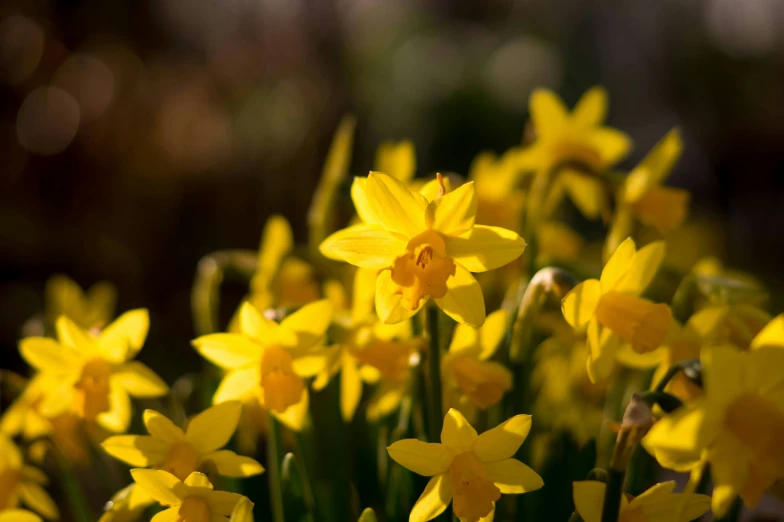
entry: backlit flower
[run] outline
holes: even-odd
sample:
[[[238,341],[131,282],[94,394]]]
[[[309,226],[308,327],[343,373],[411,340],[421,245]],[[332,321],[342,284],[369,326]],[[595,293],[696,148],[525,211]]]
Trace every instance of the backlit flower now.
[[[7,510],[14,510],[22,503],[48,519],[56,519],[59,515],[57,506],[47,492],[41,487],[49,482],[47,476],[38,469],[25,464],[22,453],[12,440],[4,435],[0,435],[0,512]],[[24,513],[16,513],[22,517],[19,521],[26,520],[31,517]]]
[[[333,306],[326,300],[320,300],[303,307],[278,323],[263,316],[249,302],[242,305],[239,318],[241,333],[220,333],[203,336],[193,340],[193,345],[202,356],[227,371],[213,398],[215,404],[254,397],[284,423],[297,430],[301,429],[305,423],[308,406],[308,392],[304,379],[315,375],[322,371],[326,362],[325,354],[320,348],[333,314]]]
[[[636,353],[644,353],[654,351],[665,341],[672,322],[672,312],[667,305],[654,303],[638,296],[643,292],[655,275],[664,256],[664,244],[660,242],[650,244],[637,251],[633,240],[629,237],[620,245],[606,264],[599,279],[589,279],[580,284],[567,294],[562,301],[562,311],[565,318],[572,327],[580,329],[587,327],[587,338],[591,353],[588,362],[588,371],[593,381],[607,378],[612,369],[621,342],[628,342]]]
[[[39,408],[42,415],[52,417],[71,411],[81,418],[96,422],[105,429],[115,432],[124,432],[130,423],[131,407],[129,396],[144,398],[160,397],[168,392],[168,386],[147,366],[133,359],[142,347],[149,327],[149,318],[146,310],[139,309],[125,313],[101,331],[88,331],[78,326],[66,316],[59,317],[56,326],[58,341],[49,338],[31,337],[19,341],[20,352],[26,361],[43,374],[47,388]]]
[[[363,204],[370,210],[370,218],[363,223],[340,231],[327,238],[320,247],[322,252],[329,257],[341,259],[351,264],[380,271],[376,284],[376,311],[383,322],[392,323],[403,321],[418,311],[428,299],[433,298],[442,310],[457,321],[479,326],[485,319],[484,299],[479,285],[471,274],[499,267],[519,257],[526,244],[515,232],[499,228],[474,224],[477,206],[473,182],[431,200],[409,189],[393,177],[379,173],[370,173],[365,186],[366,202],[354,201],[358,211]]]
[[[432,477],[413,508],[409,518],[410,522],[424,522],[439,516],[452,501],[454,514],[462,521],[475,522],[494,513],[495,502],[504,494],[524,493],[536,490],[544,486],[541,477],[533,470],[521,462],[512,458],[530,431],[531,419],[530,415],[517,415],[494,428],[478,435],[474,429],[457,410],[450,409],[445,416],[440,443],[427,443],[414,439],[406,439],[396,442],[387,448],[391,458],[408,469],[424,476]]]

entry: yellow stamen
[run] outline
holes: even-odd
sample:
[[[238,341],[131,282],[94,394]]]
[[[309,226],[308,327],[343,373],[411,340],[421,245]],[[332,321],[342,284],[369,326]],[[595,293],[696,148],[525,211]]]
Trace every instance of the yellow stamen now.
[[[84,365],[80,379],[75,385],[75,409],[78,415],[88,420],[93,420],[101,413],[109,411],[110,407],[109,400],[110,387],[109,382],[112,371],[110,363],[100,358],[93,358]]]
[[[784,412],[768,399],[756,393],[748,393],[737,397],[727,409],[724,422],[728,430],[736,436],[755,457],[749,468],[742,491],[745,500],[749,502],[754,499],[753,505],[770,485],[779,477],[784,475],[784,447],[781,443],[784,438]]]
[[[410,361],[413,349],[410,343],[395,341],[390,341],[376,340],[371,344],[355,353],[356,359],[362,364],[373,366],[379,371],[384,379],[396,384],[402,384],[408,374],[410,367]]]
[[[436,174],[437,181],[439,186],[437,196],[438,198],[443,197],[446,193],[446,188],[444,183],[444,179],[440,172]]]
[[[601,297],[596,310],[596,318],[601,325],[607,327],[624,340],[630,343],[633,349],[639,353],[644,353],[652,351],[659,347],[664,341],[670,328],[672,317],[671,309],[666,305],[654,303],[632,295],[616,292],[609,292]]]
[[[187,442],[181,442],[173,445],[169,450],[164,464],[162,469],[174,475],[183,481],[193,472],[198,471],[199,455],[193,447]]]
[[[0,475],[0,510],[15,508],[18,504],[19,497],[17,489],[22,477],[20,471],[15,469],[5,469]]]
[[[453,501],[453,509],[456,516],[471,522],[476,522],[481,518],[486,516],[493,510],[493,503],[500,498],[500,491],[490,479],[484,466],[472,452],[466,452],[455,457],[449,471],[449,475],[454,494]]]
[[[263,398],[265,407],[282,414],[287,408],[299,402],[305,387],[302,379],[293,370],[293,358],[288,351],[278,346],[271,346],[264,350],[261,363],[261,386],[263,390]]]
[[[472,404],[481,409],[486,409],[500,401],[505,392],[512,388],[510,375],[497,368],[467,356],[458,357],[451,361],[452,370],[459,388],[466,394]]]
[[[402,294],[413,311],[419,307],[420,300],[426,297],[443,298],[447,292],[446,282],[449,277],[455,274],[456,268],[454,261],[446,255],[446,247],[443,238],[436,232],[428,230],[410,240],[404,254],[396,258],[391,269],[392,281],[398,285],[397,293]]]
[[[688,205],[689,193],[682,189],[658,186],[650,187],[637,201],[631,205],[634,212],[643,223],[654,226],[662,233],[677,228],[685,219]]]
[[[210,522],[211,518],[211,512],[208,504],[203,498],[195,496],[190,496],[185,498],[179,508],[177,522]]]

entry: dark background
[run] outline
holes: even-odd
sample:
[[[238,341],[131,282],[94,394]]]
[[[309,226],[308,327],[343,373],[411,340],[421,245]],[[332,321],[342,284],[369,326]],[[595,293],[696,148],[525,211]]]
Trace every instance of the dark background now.
[[[299,240],[305,240],[307,208],[335,127],[345,112],[359,117],[352,173],[366,173],[380,140],[410,138],[416,143],[419,176],[438,170],[466,173],[474,154],[486,149],[501,151],[521,141],[530,91],[539,85],[554,88],[571,106],[591,85],[606,85],[611,95],[610,123],[627,131],[636,144],[624,167],[632,167],[669,128],[681,126],[686,150],[670,181],[693,192],[693,216],[715,224],[702,237],[734,267],[755,271],[774,292],[781,289],[784,153],[784,4],[776,0],[665,0],[654,2],[575,2],[571,0],[486,1],[232,0],[79,1],[7,0],[0,7],[0,341],[4,367],[23,368],[15,347],[24,321],[42,309],[44,281],[53,273],[64,272],[84,286],[99,280],[112,280],[119,288],[118,311],[145,306],[151,310],[151,333],[141,357],[169,382],[201,364],[188,343],[193,336],[188,297],[197,261],[208,252],[228,248],[256,248],[267,216],[281,212],[291,221]],[[58,89],[44,104],[32,93],[49,85]]]

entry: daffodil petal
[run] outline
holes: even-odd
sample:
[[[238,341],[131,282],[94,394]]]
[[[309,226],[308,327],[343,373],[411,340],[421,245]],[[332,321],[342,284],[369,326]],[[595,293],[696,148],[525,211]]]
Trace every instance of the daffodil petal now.
[[[156,411],[148,409],[143,412],[143,421],[147,430],[150,435],[171,445],[184,440],[185,436],[184,432],[169,419],[163,415]]]
[[[102,331],[98,340],[101,350],[105,357],[113,361],[121,362],[133,358],[142,347],[147,336],[149,328],[149,312],[145,309],[136,309],[124,313]]]
[[[259,249],[258,258],[258,272],[264,274],[269,278],[276,273],[282,260],[293,248],[293,234],[289,222],[282,216],[276,214],[269,217],[265,224]]]
[[[750,348],[754,350],[764,347],[773,347],[784,348],[784,314],[780,314],[770,321],[754,338],[751,343]]]
[[[584,520],[588,522],[599,522],[602,516],[603,502],[606,486],[604,483],[596,481],[578,481],[573,483],[573,499],[576,513]]]
[[[179,511],[179,507],[172,507],[156,513],[151,519],[150,522],[175,522],[180,519]]]
[[[366,186],[367,178],[361,177],[355,177],[351,187],[351,197],[355,207],[355,209],[361,221],[366,224],[379,224],[379,220],[375,215],[368,201],[366,190]]]
[[[442,310],[456,321],[465,323],[479,328],[485,320],[485,307],[484,298],[481,287],[472,274],[457,262],[455,275],[450,277],[447,281],[447,294],[442,298],[436,298],[435,301]]]
[[[100,444],[106,452],[112,456],[134,467],[144,467],[157,466],[161,464],[165,461],[167,453],[171,446],[171,444],[163,440],[150,436],[123,435],[110,437]]]
[[[40,522],[43,520],[37,514],[23,509],[7,509],[0,512],[0,522]]]
[[[179,505],[182,501],[186,494],[187,490],[183,483],[172,474],[162,470],[144,469],[132,469],[131,474],[138,487],[144,490],[153,498],[160,503],[165,506]]]
[[[118,433],[126,431],[130,423],[132,410],[130,398],[124,387],[116,383],[116,381],[110,381],[109,404],[109,411],[100,414],[96,417],[96,421],[107,430]]]
[[[433,218],[431,228],[447,236],[458,236],[471,230],[474,225],[478,202],[474,182],[468,182],[454,190],[432,201],[428,205],[427,213]]]
[[[584,216],[592,220],[600,219],[609,205],[608,196],[605,182],[592,176],[583,173],[578,170],[567,167],[561,170],[559,177],[564,188],[571,199]]]
[[[240,328],[243,334],[250,338],[262,341],[267,340],[274,337],[278,327],[274,322],[266,318],[250,303],[246,301],[241,306],[239,312],[239,320]],[[256,350],[250,350],[245,356],[252,356],[243,358],[242,364],[249,362],[256,353]]]
[[[309,422],[308,412],[309,410],[309,393],[307,388],[304,388],[299,402],[289,407],[282,413],[271,411],[272,414],[286,426],[295,431],[300,431],[304,429]]]
[[[499,425],[479,435],[473,449],[474,454],[483,462],[494,462],[510,458],[515,454],[530,432],[532,421],[531,415],[519,414]]]
[[[85,347],[92,346],[95,342],[95,338],[88,332],[79,326],[71,319],[64,315],[58,318],[55,324],[56,331],[58,340],[64,345],[72,347],[78,351],[82,351]]]
[[[400,181],[390,176],[380,173],[371,172],[366,183],[366,191],[369,203],[374,214],[385,229],[409,238],[414,237],[425,230],[425,210],[428,202],[425,197],[409,189]]]
[[[244,399],[253,394],[260,387],[260,367],[256,365],[238,368],[227,373],[224,377],[215,393],[213,400],[214,405],[228,401]]]
[[[319,248],[321,253],[331,259],[341,260],[353,265],[360,267],[380,270],[392,266],[396,258],[404,253],[406,249],[406,242],[401,237],[391,233],[380,226],[371,224],[361,224],[348,227],[332,234],[323,241]]]
[[[323,337],[332,319],[334,312],[334,308],[327,298],[306,305],[284,319],[280,325],[282,329],[286,329],[296,333],[298,347],[305,348],[313,346],[317,341]]]
[[[24,503],[42,516],[47,519],[56,519],[60,516],[56,505],[53,500],[45,490],[40,485],[30,482],[21,482],[19,486],[20,495]]]
[[[465,350],[473,349],[479,344],[479,329],[476,328],[463,323],[458,323],[455,327],[449,349],[449,353],[458,353]]]
[[[390,270],[382,270],[378,275],[376,282],[375,304],[376,312],[380,320],[384,323],[393,324],[401,322],[408,319],[417,313],[427,301],[427,299],[422,299],[417,308],[413,309],[409,306],[406,306],[407,302],[398,291],[398,287],[392,280]]]
[[[462,453],[471,449],[478,438],[476,430],[472,426],[458,410],[451,408],[447,413],[444,418],[441,434],[441,443],[451,449],[457,454]]]
[[[657,241],[647,245],[635,253],[633,257],[626,273],[614,288],[615,291],[622,292],[632,292],[636,294],[641,294],[648,286],[656,274],[666,254],[666,244],[662,241]]]
[[[643,439],[642,443],[644,447],[650,451],[661,449],[683,452],[692,452],[697,451],[701,448],[703,440],[701,436],[702,428],[705,421],[705,409],[700,407],[689,407],[681,409],[658,420]]]
[[[376,154],[374,167],[376,171],[382,172],[390,175],[403,182],[408,182],[414,176],[416,165],[415,149],[413,143],[409,140],[404,140],[398,143],[390,142],[383,142],[378,148]]]
[[[433,476],[447,472],[452,463],[455,453],[448,447],[443,444],[435,443],[428,443],[415,439],[404,439],[394,443],[387,448],[390,457],[400,465],[422,476]]]
[[[525,493],[539,489],[544,485],[542,478],[530,467],[515,459],[509,458],[504,460],[486,463],[485,468],[489,477],[495,484],[503,494],[514,494]]]
[[[381,418],[397,410],[401,402],[404,395],[404,390],[401,386],[388,384],[382,384],[376,391],[371,398],[367,407],[367,418],[371,423],[375,423]],[[366,366],[361,370],[375,370],[372,366]],[[367,375],[363,375],[369,383]]]
[[[82,362],[82,358],[75,350],[70,347],[61,345],[56,341],[52,339],[40,337],[29,337],[21,340],[19,344],[19,349],[22,356],[28,364],[40,371],[47,371],[56,374],[61,374],[79,368]]]
[[[409,518],[409,522],[426,522],[433,519],[445,511],[452,499],[453,493],[451,482],[449,478],[446,474],[440,474],[430,479],[423,492],[413,507]]]
[[[249,457],[239,455],[229,450],[219,450],[203,456],[202,460],[211,462],[215,464],[220,475],[227,477],[243,478],[248,477],[262,473],[264,469],[257,461]]]
[[[479,338],[481,349],[478,359],[485,360],[493,356],[505,335],[507,327],[509,314],[505,309],[500,309],[488,315],[480,331],[480,336]]]
[[[131,396],[143,398],[153,398],[162,396],[169,392],[169,386],[156,374],[147,366],[137,361],[132,361],[123,364],[113,373],[111,379],[119,383]]]
[[[228,517],[231,515],[236,505],[238,504],[242,497],[240,494],[226,491],[213,491],[208,494],[205,499],[213,515],[211,522],[217,522],[216,517],[221,517],[221,522],[226,522]]]
[[[621,243],[613,253],[605,265],[600,278],[602,292],[607,292],[613,290],[621,281],[626,274],[630,267],[636,251],[634,240],[631,238],[627,238]]]
[[[482,272],[503,266],[517,259],[525,250],[526,242],[515,232],[499,227],[480,225],[474,225],[470,231],[460,236],[444,236],[448,256],[453,258],[471,272]]]
[[[241,403],[237,401],[226,401],[208,408],[193,418],[189,423],[185,434],[188,441],[198,453],[208,453],[223,447],[228,443],[236,429],[242,409]]]
[[[585,129],[601,125],[605,118],[607,113],[608,97],[606,89],[596,85],[584,93],[573,109],[571,116],[572,123],[582,129]]]
[[[229,522],[254,522],[253,515],[253,510],[254,504],[246,497],[242,497],[235,507],[233,509]]]
[[[584,328],[593,317],[597,306],[601,297],[601,285],[599,281],[595,279],[589,279],[578,285],[569,292],[562,300],[562,312],[565,319],[573,328]]]
[[[632,140],[624,133],[615,129],[603,127],[594,129],[588,135],[587,140],[591,146],[597,150],[602,160],[602,168],[609,168],[617,163],[621,160],[628,154],[632,147]]]
[[[543,137],[552,136],[561,130],[566,123],[568,116],[568,111],[566,107],[558,96],[550,90],[542,89],[536,89],[532,94],[530,98],[529,108],[531,120],[537,134]]]
[[[362,395],[362,383],[357,364],[353,357],[349,356],[345,356],[341,369],[340,384],[340,404],[341,416],[345,422],[351,422]]]
[[[211,362],[224,369],[232,369],[260,361],[261,355],[261,345],[244,335],[228,333],[216,333],[199,337],[192,341],[194,348],[204,357]]]

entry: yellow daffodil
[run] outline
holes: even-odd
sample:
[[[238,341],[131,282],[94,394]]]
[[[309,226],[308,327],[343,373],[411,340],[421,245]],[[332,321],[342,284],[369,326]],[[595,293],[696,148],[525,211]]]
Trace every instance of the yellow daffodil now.
[[[229,401],[209,408],[191,419],[185,432],[160,413],[150,410],[145,410],[143,418],[149,435],[140,436],[132,435],[113,436],[104,441],[102,445],[105,451],[114,457],[134,467],[152,467],[165,470],[183,480],[194,471],[199,471],[207,463],[214,465],[220,475],[231,477],[248,477],[263,472],[261,465],[252,458],[238,455],[231,451],[221,448],[226,445],[236,430],[241,410],[241,404],[237,401]]]
[[[22,453],[12,440],[4,435],[0,435],[0,511],[8,510],[23,511],[15,509],[21,502],[47,519],[56,519],[59,515],[57,507],[47,492],[41,487],[48,482],[46,475],[38,469],[25,464]],[[21,517],[30,517],[23,513],[16,513]],[[27,518],[19,518],[20,522]]]
[[[48,279],[46,286],[46,312],[49,322],[53,325],[60,316],[65,315],[81,327],[85,329],[102,328],[111,321],[114,314],[116,299],[116,288],[111,283],[105,282],[96,283],[85,292],[81,289],[77,283],[65,275],[55,275]]]
[[[645,225],[652,227],[662,234],[679,227],[685,219],[690,197],[688,191],[679,188],[662,186],[682,152],[683,146],[679,131],[674,128],[658,142],[637,167],[635,167],[623,181],[617,192],[617,200],[616,213],[606,242],[608,252],[612,252],[622,240],[631,235],[633,231],[633,218]]]
[[[37,514],[23,509],[8,509],[0,511],[0,522],[40,522],[43,520]]]
[[[147,366],[133,359],[142,347],[149,327],[149,318],[146,310],[140,309],[125,313],[100,332],[88,331],[78,326],[67,317],[61,315],[56,324],[58,341],[47,338],[30,337],[20,341],[20,352],[25,360],[44,375],[47,388],[40,405],[40,412],[47,417],[53,417],[70,411],[88,421],[94,421],[109,431],[122,432],[126,430],[130,421],[131,407],[129,396],[145,398],[159,397],[168,393],[168,386]]]
[[[243,303],[240,312],[240,333],[220,333],[203,336],[193,340],[193,345],[202,356],[227,371],[213,398],[215,404],[253,397],[280,420],[295,430],[303,429],[308,409],[308,392],[304,379],[315,375],[322,371],[326,363],[324,352],[320,347],[333,315],[333,308],[328,300],[321,300],[305,306],[282,320],[280,324],[263,316],[250,303]]]
[[[525,197],[524,192],[517,186],[519,179],[516,159],[517,149],[511,149],[498,158],[494,153],[486,152],[479,154],[471,164],[468,180],[474,182],[477,199],[477,211],[476,222],[485,225],[499,226],[511,230],[520,231],[521,227]]]
[[[664,243],[658,242],[650,244],[637,251],[633,240],[629,237],[620,245],[606,264],[599,280],[589,279],[580,284],[567,294],[562,301],[562,311],[565,318],[572,327],[579,329],[587,327],[587,338],[591,353],[588,362],[588,372],[593,382],[607,378],[612,369],[621,341],[629,343],[635,352],[644,353],[654,351],[665,341],[672,322],[672,312],[666,304],[656,304],[639,297],[656,274],[665,252]]]
[[[253,511],[254,504],[246,497],[242,497],[236,505],[230,517],[230,522],[254,522]]]
[[[607,93],[603,88],[595,87],[584,93],[571,114],[555,93],[543,89],[535,90],[530,99],[530,114],[536,140],[518,155],[518,169],[525,171],[532,171],[544,176],[556,175],[548,201],[538,202],[545,207],[552,208],[563,193],[567,193],[585,216],[594,219],[606,211],[608,204],[606,183],[598,176],[621,160],[631,148],[631,140],[622,132],[602,125],[607,111]]]
[[[553,335],[541,343],[536,350],[536,362],[531,377],[533,388],[537,390],[534,414],[546,425],[555,430],[565,430],[572,434],[580,445],[595,437],[604,422],[605,383],[591,383],[585,370],[585,362],[589,355],[589,350],[584,335],[577,334],[561,320],[553,327]]]
[[[412,339],[411,326],[406,322],[390,325],[381,324],[373,311],[373,300],[377,271],[359,268],[355,272],[351,310],[347,309],[347,300],[343,286],[336,282],[330,284],[326,292],[335,306],[335,315],[330,335],[336,344],[330,348],[327,365],[314,381],[313,386],[315,390],[322,390],[334,375],[340,372],[340,408],[343,419],[347,422],[352,419],[360,401],[364,382],[379,384],[368,405],[368,415],[371,421],[396,410],[405,392],[410,369],[421,345],[421,339]]]
[[[775,481],[784,477],[784,455],[780,442],[784,436],[784,396],[781,392],[784,382],[784,315],[779,315],[751,341],[751,352],[740,352],[729,346],[719,346],[703,351],[702,358],[704,394],[685,407],[659,420],[643,440],[643,446],[665,466],[670,467],[691,457],[694,466],[709,463],[714,483],[712,506],[715,516],[722,517],[736,496],[740,495],[748,507],[756,505],[762,495]]]
[[[487,360],[494,355],[505,334],[509,315],[506,310],[499,310],[490,314],[481,328],[476,328],[463,324],[458,324],[454,331],[447,355],[442,359],[442,371],[447,402],[467,414],[474,408],[484,410],[498,403],[512,387],[512,373],[500,363]]]
[[[132,469],[131,473],[136,484],[159,503],[168,509],[160,512],[152,518],[152,522],[228,522],[236,506],[243,499],[242,495],[224,491],[215,491],[212,485],[204,474],[196,472],[188,476],[185,481],[181,481],[175,476],[165,471],[146,469]]]
[[[688,522],[699,518],[710,509],[710,497],[701,494],[687,493],[674,493],[675,481],[669,481],[656,484],[638,496],[629,499],[625,495],[621,497],[621,507],[618,522]],[[603,502],[606,487],[604,483],[596,481],[581,481],[573,483],[573,498],[575,506],[575,510],[585,522],[601,522]]]
[[[512,458],[529,433],[532,419],[529,415],[517,415],[494,428],[479,435],[457,410],[450,409],[445,416],[440,443],[427,443],[414,439],[404,439],[393,444],[387,448],[391,458],[411,471],[431,478],[422,494],[414,506],[409,518],[410,522],[425,522],[434,518],[444,511],[451,501],[454,513],[462,522],[475,522],[489,516],[494,512],[494,505],[502,493],[511,494],[531,492],[544,486],[541,477],[533,470],[521,462]]]
[[[474,224],[477,205],[473,183],[468,183],[431,201],[420,194],[412,191],[393,177],[379,173],[371,173],[367,180],[365,190],[367,202],[353,200],[359,210],[364,204],[371,216],[363,223],[340,231],[325,239],[320,248],[327,257],[338,258],[357,266],[380,270],[376,285],[376,310],[382,321],[389,323],[399,322],[413,316],[431,296],[442,310],[457,321],[479,326],[485,321],[485,307],[481,288],[471,274],[499,267],[519,257],[525,246],[523,239],[515,233],[505,229]]]

